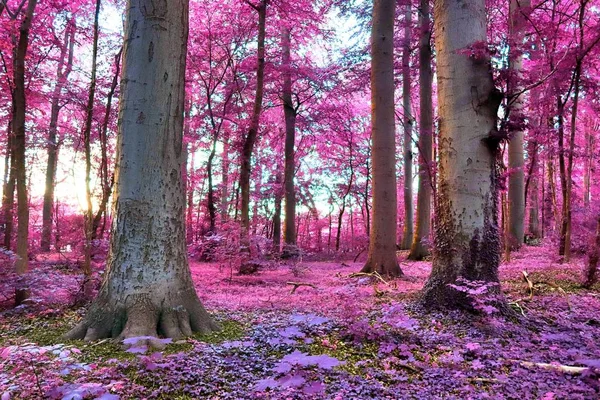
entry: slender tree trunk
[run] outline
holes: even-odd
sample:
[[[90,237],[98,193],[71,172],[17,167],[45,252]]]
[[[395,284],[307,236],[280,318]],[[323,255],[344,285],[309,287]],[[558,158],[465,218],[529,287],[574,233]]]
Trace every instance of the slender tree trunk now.
[[[525,193],[526,202],[529,208],[529,233],[533,239],[538,239],[542,237],[541,232],[539,212],[539,172],[538,149],[538,145],[536,141],[530,138],[528,145],[528,152],[530,159],[530,165],[528,177]]]
[[[113,226],[106,275],[98,297],[91,306],[82,322],[67,334],[67,338],[82,338],[92,340],[107,337],[163,336],[173,338],[189,335],[194,331],[207,332],[218,329],[201,304],[194,288],[188,264],[185,242],[185,189],[182,182],[183,146],[183,117],[185,89],[184,83],[188,32],[188,0],[173,0],[168,3],[149,0],[140,0],[133,4],[133,0],[129,0],[127,6],[126,32],[120,107],[120,121],[117,148],[116,180]]]
[[[120,61],[122,53],[122,46],[115,58],[115,66],[116,68],[107,98],[106,108],[103,122],[100,133],[101,155],[101,163],[100,172],[102,180],[102,196],[97,213],[93,219],[91,236],[92,240],[98,239],[98,231],[102,218],[106,219],[106,214],[108,203],[114,183],[114,177],[112,173],[109,178],[108,159],[108,127],[111,115],[113,98],[117,87],[120,75]],[[104,237],[101,233],[100,237]]]
[[[16,271],[18,275],[25,274],[28,270],[28,259],[29,209],[26,176],[26,161],[25,157],[26,143],[26,137],[25,124],[26,118],[25,67],[25,61],[29,44],[29,35],[32,21],[38,0],[29,0],[26,12],[19,29],[20,33],[14,60],[14,114],[13,127],[14,131],[13,148],[13,154],[15,167],[15,178],[17,193],[17,215],[18,221],[16,251],[17,256],[16,265]],[[18,306],[29,296],[28,289],[17,289],[15,302]]]
[[[279,254],[281,246],[281,217],[282,189],[281,187],[283,179],[281,171],[281,167],[282,166],[278,165],[275,180],[275,209],[273,219],[273,251],[278,254]]]
[[[213,134],[211,149],[208,159],[207,164],[208,193],[207,194],[207,207],[209,215],[209,233],[214,233],[216,230],[216,216],[217,218],[213,182],[213,163],[216,153],[217,135]]]
[[[367,158],[366,168],[366,172],[365,187],[363,194],[364,209],[365,229],[366,237],[370,237],[371,223],[371,209],[369,199],[370,188],[369,185],[371,175],[370,162]]]
[[[84,297],[89,298],[91,288],[89,284],[89,279],[91,275],[92,232],[93,230],[93,213],[91,185],[91,132],[93,119],[96,85],[97,63],[99,25],[99,16],[101,0],[96,0],[94,24],[91,78],[86,108],[86,117],[83,135],[85,158],[85,177],[86,199],[86,208],[84,216],[85,248],[85,256],[83,270],[85,276],[84,285]]]
[[[14,118],[14,101],[12,107],[12,114],[7,131],[7,147],[5,159],[5,183],[3,187],[2,209],[2,213],[4,220],[3,231],[4,235],[3,240],[3,247],[7,250],[11,249],[12,236],[14,223],[14,218],[13,214],[14,208],[15,180],[15,165],[13,153],[14,147],[14,130],[12,129]]]
[[[429,255],[429,247],[428,243],[431,227],[431,201],[432,183],[431,174],[433,127],[433,110],[432,89],[433,75],[432,70],[431,29],[429,0],[420,0],[420,21],[421,33],[419,51],[419,68],[420,76],[419,80],[420,94],[419,175],[416,230],[408,258],[412,260],[421,260]]]
[[[285,146],[285,176],[284,180],[285,188],[285,227],[284,238],[286,246],[296,246],[295,225],[296,202],[295,195],[294,177],[295,167],[295,148],[296,112],[292,98],[291,48],[291,36],[290,29],[285,27],[282,36],[282,57],[283,77],[283,90],[282,95],[286,129]]]
[[[242,246],[249,247],[250,213],[250,180],[252,157],[254,147],[258,133],[264,93],[265,40],[266,32],[266,19],[268,0],[262,0],[258,6],[253,6],[258,13],[258,39],[257,66],[256,91],[252,116],[249,129],[244,142],[241,157],[240,177],[241,203]]]
[[[594,153],[593,149],[594,145],[594,136],[592,133],[592,127],[586,127],[585,138],[585,147],[584,170],[584,191],[583,195],[584,205],[586,211],[590,209],[591,195],[591,183],[592,167],[594,159],[593,157]]]
[[[64,35],[63,43],[59,57],[56,78],[56,82],[51,99],[51,110],[48,134],[47,157],[46,181],[43,205],[42,228],[40,249],[44,252],[49,252],[51,243],[53,222],[52,217],[53,208],[56,170],[58,153],[57,130],[58,120],[61,108],[60,103],[62,92],[72,69],[73,61],[75,26],[73,20],[68,20]]]
[[[411,50],[410,46],[412,11],[410,1],[406,6],[404,21],[404,33],[403,44],[402,67],[403,91],[403,111],[404,137],[403,150],[404,172],[404,186],[403,190],[404,198],[404,208],[405,214],[402,241],[400,246],[402,250],[406,250],[410,249],[413,238],[413,155],[412,150],[413,118],[412,114],[411,95],[410,54]]]
[[[425,305],[436,307],[442,306],[473,308],[470,298],[448,285],[460,283],[460,279],[499,284],[498,269],[501,251],[498,223],[498,171],[497,162],[499,142],[494,134],[501,95],[494,87],[489,58],[485,56],[472,57],[460,51],[476,44],[486,41],[486,21],[485,0],[471,0],[468,5],[454,0],[438,0],[435,4],[434,15],[436,38],[440,128],[439,150],[438,205],[435,228],[435,247],[432,271],[421,296]]]
[[[370,238],[368,258],[361,271],[366,273],[377,272],[384,276],[394,277],[402,274],[396,256],[397,218],[397,205],[396,182],[394,90],[394,48],[393,44],[394,32],[395,0],[375,0],[373,8],[373,24],[371,38],[372,62],[371,60],[372,148],[371,157],[373,176],[372,186],[373,194],[373,218]]]
[[[519,127],[522,123],[524,103],[523,95],[519,95],[509,104],[510,119],[515,128],[511,129],[511,136],[508,149],[509,169],[508,196],[508,235],[506,239],[510,250],[517,250],[523,245],[525,233],[524,225],[525,219],[525,197],[524,150],[524,134],[523,129]],[[510,7],[510,27],[511,47],[509,63],[512,79],[509,83],[509,91],[516,93],[522,90],[518,79],[523,67],[523,53],[520,47],[523,41],[523,15],[529,7],[529,0],[511,0]]]
[[[230,135],[229,130],[226,129],[223,136],[223,142],[222,165],[222,182],[221,205],[220,209],[221,213],[221,225],[227,222],[229,214],[228,212],[229,196],[229,167]]]

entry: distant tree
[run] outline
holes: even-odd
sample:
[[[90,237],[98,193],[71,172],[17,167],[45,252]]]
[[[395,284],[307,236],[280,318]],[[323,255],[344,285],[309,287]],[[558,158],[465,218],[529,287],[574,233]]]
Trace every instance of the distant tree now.
[[[149,0],[129,1],[127,7],[119,131],[117,154],[114,218],[106,275],[98,296],[81,322],[67,334],[67,338],[79,338],[90,340],[106,337],[164,336],[173,338],[189,335],[193,332],[209,332],[218,328],[203,307],[194,288],[188,264],[185,240],[185,192],[182,180],[182,171],[184,158],[183,147],[184,78],[185,74],[188,31],[188,0],[161,1]]]
[[[371,39],[372,63],[371,77],[372,101],[372,170],[373,214],[368,257],[367,262],[361,271],[366,273],[377,272],[384,276],[395,277],[402,274],[396,257],[397,209],[396,180],[394,90],[394,46],[393,42],[394,32],[395,0],[375,0],[373,10],[373,25]]]

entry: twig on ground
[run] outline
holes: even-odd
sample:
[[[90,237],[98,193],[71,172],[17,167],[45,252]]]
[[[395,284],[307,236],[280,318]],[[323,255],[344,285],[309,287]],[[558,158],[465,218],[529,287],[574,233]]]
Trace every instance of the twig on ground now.
[[[309,283],[297,282],[286,282],[287,285],[292,285],[293,287],[290,293],[290,294],[294,294],[295,292],[299,287],[304,286],[310,287],[314,289],[317,289],[317,286],[313,284]]]
[[[531,362],[518,360],[509,360],[519,364],[525,367],[537,367],[545,369],[550,370],[561,372],[574,375],[578,375],[584,373],[590,369],[587,367],[579,367],[559,364]]]
[[[389,286],[389,283],[377,272],[368,273],[360,272],[356,272],[358,273],[353,273],[349,275],[349,278],[364,277],[370,277],[375,278],[384,284]]]

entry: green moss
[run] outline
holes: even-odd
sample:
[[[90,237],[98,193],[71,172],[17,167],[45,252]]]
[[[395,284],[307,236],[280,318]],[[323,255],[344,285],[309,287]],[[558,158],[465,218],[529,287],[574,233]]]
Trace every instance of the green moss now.
[[[194,338],[199,341],[212,344],[216,344],[221,343],[227,341],[237,340],[243,338],[247,330],[248,327],[237,321],[231,320],[218,321],[221,327],[221,331],[213,332],[206,334],[195,334]]]
[[[375,343],[364,343],[358,344],[346,342],[337,336],[328,336],[326,338],[331,345],[329,346],[324,346],[321,341],[316,341],[309,345],[309,352],[312,354],[326,354],[336,358],[344,363],[340,368],[351,374],[355,375],[364,376],[367,367],[372,367],[376,365],[379,358],[378,353],[379,346]]]

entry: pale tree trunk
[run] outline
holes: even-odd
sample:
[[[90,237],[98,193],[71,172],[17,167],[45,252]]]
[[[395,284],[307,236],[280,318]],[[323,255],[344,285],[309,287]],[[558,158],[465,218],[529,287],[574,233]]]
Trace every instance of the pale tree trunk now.
[[[28,249],[29,209],[26,176],[26,161],[25,157],[26,141],[25,123],[26,119],[25,62],[29,44],[29,34],[34,13],[38,0],[29,0],[26,12],[19,29],[20,33],[14,60],[14,114],[13,127],[14,131],[13,154],[15,166],[15,178],[17,193],[17,218],[18,222],[16,250],[17,258],[15,266],[17,274],[25,274],[28,270]],[[17,289],[15,303],[19,304],[28,297],[28,289]]]
[[[421,33],[419,49],[419,70],[420,74],[419,83],[420,90],[419,157],[419,180],[417,202],[417,217],[415,233],[408,258],[412,260],[421,260],[429,255],[429,245],[423,242],[429,239],[431,227],[431,195],[432,191],[431,166],[432,158],[433,120],[432,86],[433,78],[432,68],[431,29],[429,0],[420,0],[420,21]]]
[[[3,240],[3,247],[7,250],[11,250],[12,235],[14,224],[14,203],[15,181],[15,163],[13,154],[14,146],[14,131],[12,127],[14,120],[14,99],[11,112],[13,115],[10,120],[7,132],[7,145],[5,163],[5,183],[3,186],[2,213],[4,220],[3,230],[4,235]]]
[[[244,142],[241,157],[240,177],[241,203],[242,246],[249,248],[250,212],[250,181],[252,154],[258,133],[264,93],[265,40],[266,32],[266,19],[268,0],[262,0],[258,5],[254,5],[248,0],[245,1],[258,12],[258,37],[256,90],[253,111],[249,129]]]
[[[84,214],[85,256],[83,267],[84,277],[84,295],[86,299],[91,293],[91,289],[89,279],[91,276],[91,263],[92,243],[93,221],[92,197],[91,184],[91,132],[93,119],[96,85],[97,63],[99,25],[99,16],[101,0],[96,0],[93,34],[91,78],[86,108],[86,116],[83,134],[84,149],[85,157],[85,177],[86,199],[86,209]]]
[[[394,32],[395,0],[375,0],[373,10],[373,24],[371,38],[371,48],[372,56],[371,67],[372,139],[372,166],[373,176],[372,180],[373,202],[372,208],[373,212],[368,258],[361,272],[369,273],[376,272],[382,275],[393,277],[403,274],[396,258],[397,211],[395,141],[394,82],[394,48],[393,44]]]
[[[404,137],[403,150],[404,172],[404,185],[403,189],[405,214],[402,241],[400,245],[402,250],[406,250],[410,249],[413,238],[413,163],[412,144],[413,122],[411,99],[410,55],[411,21],[412,12],[410,1],[406,7],[404,21],[404,29],[402,67],[403,93],[403,119]]]
[[[183,141],[184,84],[188,30],[188,0],[157,1],[151,0],[129,0],[127,6],[126,33],[123,57],[123,74],[119,118],[114,215],[106,275],[98,297],[91,306],[82,322],[67,334],[67,338],[80,338],[91,340],[107,337],[121,338],[160,335],[173,338],[189,335],[193,332],[208,332],[218,328],[201,304],[195,290],[188,265],[185,242],[185,191],[181,173],[184,160]]]
[[[468,56],[463,50],[486,40],[486,21],[485,0],[472,0],[467,4],[453,0],[438,0],[435,5],[434,15],[436,38],[440,128],[439,148],[438,207],[436,212],[434,260],[431,274],[422,293],[422,300],[427,306],[472,307],[470,300],[463,294],[448,285],[460,283],[459,279],[498,283],[498,269],[501,250],[498,223],[498,205],[497,158],[499,142],[496,130],[497,111],[502,97],[494,87],[489,58],[482,56]]]
[[[591,127],[586,127],[585,138],[585,147],[584,170],[584,195],[583,193],[584,206],[587,211],[590,207],[591,195],[591,175],[593,159],[593,155],[594,135],[592,134]]]
[[[66,84],[73,65],[73,58],[75,29],[74,20],[68,20],[65,30],[63,43],[58,62],[56,81],[51,100],[51,110],[49,127],[48,132],[46,177],[43,204],[42,229],[40,249],[44,252],[49,252],[51,243],[53,222],[54,194],[58,152],[57,132],[58,120],[61,108],[60,102],[63,89]]]
[[[285,220],[284,239],[286,246],[296,246],[295,223],[296,204],[294,180],[295,166],[295,150],[296,110],[293,103],[292,96],[291,50],[291,36],[289,28],[285,28],[282,37],[282,62],[283,70],[283,88],[282,95],[286,129],[285,146],[285,176],[284,180],[285,190]],[[291,253],[295,253],[294,249],[290,249]]]
[[[520,248],[524,242],[525,202],[524,147],[524,133],[521,128],[511,129],[508,150],[509,181],[508,186],[508,235],[507,240],[510,249],[516,250]],[[523,89],[518,83],[523,66],[523,51],[513,48],[522,46],[523,36],[523,25],[524,19],[523,15],[529,7],[529,0],[511,0],[510,7],[510,24],[511,54],[509,69],[512,75],[512,80],[509,84],[509,93],[519,93]],[[524,105],[522,94],[510,100],[509,109],[510,115],[509,117],[513,124],[518,124],[522,117]]]

